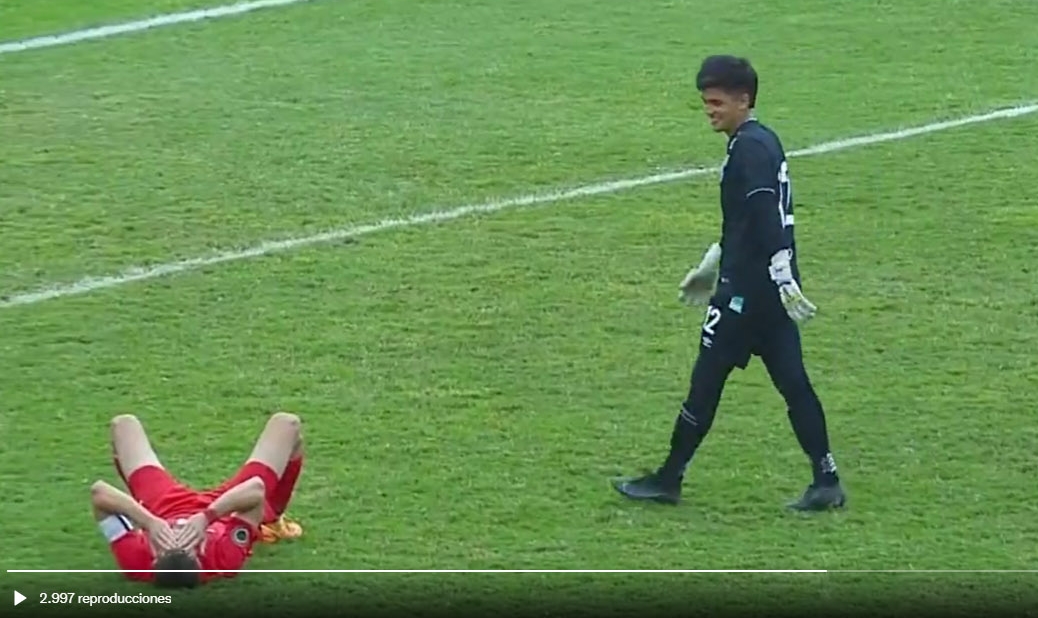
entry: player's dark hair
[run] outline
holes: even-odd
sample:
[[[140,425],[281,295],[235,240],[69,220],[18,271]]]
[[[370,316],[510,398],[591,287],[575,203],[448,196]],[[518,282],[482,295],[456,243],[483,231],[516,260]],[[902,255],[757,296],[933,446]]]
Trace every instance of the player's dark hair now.
[[[696,77],[697,90],[702,91],[708,88],[718,88],[726,92],[736,94],[748,93],[750,109],[755,107],[758,88],[758,77],[749,60],[729,55],[716,55],[705,58]]]
[[[189,552],[182,550],[169,550],[158,555],[154,563],[155,575],[155,585],[164,588],[192,588],[198,585],[200,581],[200,573],[176,572],[183,571],[199,570],[200,566],[198,560]]]

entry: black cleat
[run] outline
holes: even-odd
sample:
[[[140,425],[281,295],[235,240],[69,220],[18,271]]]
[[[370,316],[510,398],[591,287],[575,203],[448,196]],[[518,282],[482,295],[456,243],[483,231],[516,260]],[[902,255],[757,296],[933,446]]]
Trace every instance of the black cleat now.
[[[649,500],[662,503],[676,505],[680,501],[681,491],[681,480],[668,480],[664,478],[657,472],[653,472],[641,477],[632,479],[618,479],[613,481],[614,488],[622,495],[633,500]]]
[[[808,487],[800,499],[787,505],[790,509],[803,512],[812,511],[822,511],[844,507],[846,500],[846,495],[838,482],[834,485],[817,485],[813,484]]]

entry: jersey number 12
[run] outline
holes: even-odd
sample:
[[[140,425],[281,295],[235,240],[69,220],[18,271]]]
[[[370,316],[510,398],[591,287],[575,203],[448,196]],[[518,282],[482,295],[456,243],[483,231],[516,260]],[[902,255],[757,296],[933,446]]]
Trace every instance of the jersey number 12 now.
[[[778,178],[778,205],[781,223],[783,227],[791,227],[794,223],[794,217],[792,211],[791,183],[789,175],[787,162],[783,160],[779,167]]]

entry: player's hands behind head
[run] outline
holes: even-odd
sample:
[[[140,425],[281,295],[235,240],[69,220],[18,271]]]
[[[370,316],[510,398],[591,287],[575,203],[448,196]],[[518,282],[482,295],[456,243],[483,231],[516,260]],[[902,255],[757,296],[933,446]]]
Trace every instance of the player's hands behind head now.
[[[190,549],[194,547],[203,545],[206,535],[207,521],[204,513],[198,513],[188,518],[184,524],[178,528],[176,538],[178,547],[185,549]]]
[[[151,542],[158,552],[179,548],[177,534],[165,520],[157,519],[147,530],[148,535]]]

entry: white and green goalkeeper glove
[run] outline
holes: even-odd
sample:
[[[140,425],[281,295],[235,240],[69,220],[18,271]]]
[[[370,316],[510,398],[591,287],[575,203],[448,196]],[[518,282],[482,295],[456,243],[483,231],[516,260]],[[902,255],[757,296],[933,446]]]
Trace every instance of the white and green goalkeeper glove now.
[[[718,243],[714,243],[709,248],[699,265],[690,269],[679,286],[679,300],[687,305],[699,305],[706,304],[714,292],[718,278],[721,255],[721,248]]]
[[[783,249],[773,255],[770,262],[769,272],[772,279],[778,287],[781,301],[787,313],[794,322],[801,323],[805,322],[814,316],[817,309],[805,296],[794,278],[791,265],[792,253],[791,249]]]

